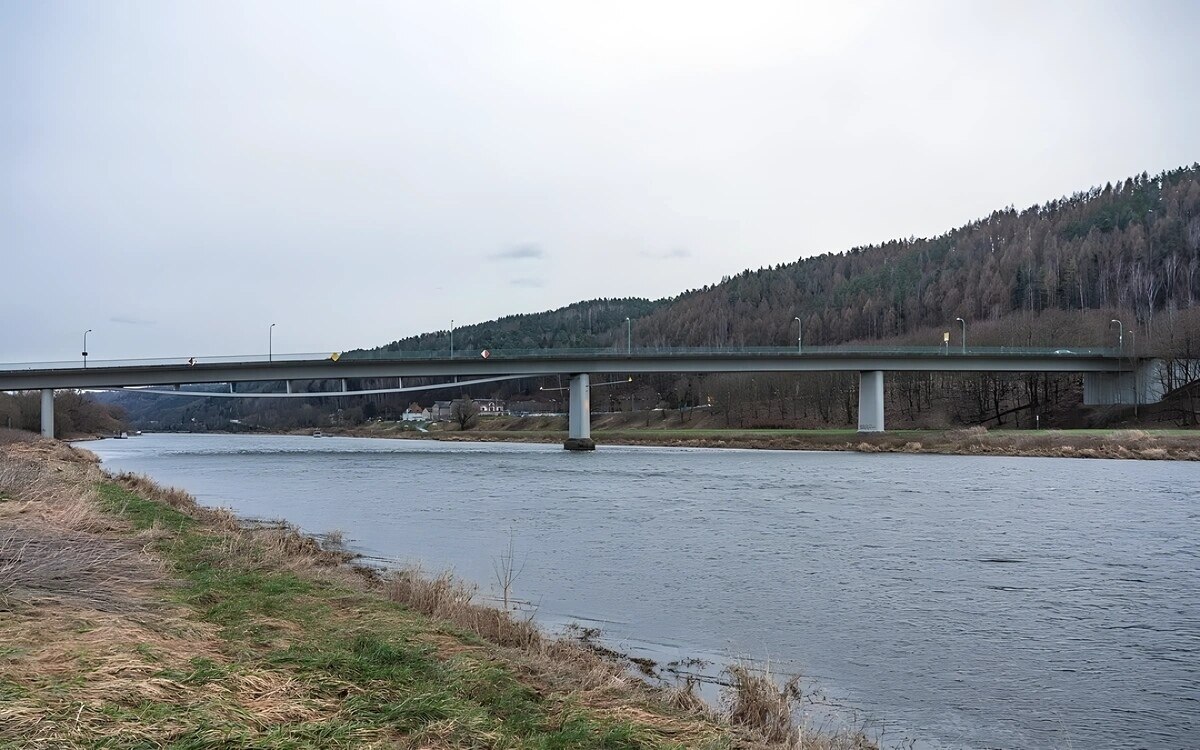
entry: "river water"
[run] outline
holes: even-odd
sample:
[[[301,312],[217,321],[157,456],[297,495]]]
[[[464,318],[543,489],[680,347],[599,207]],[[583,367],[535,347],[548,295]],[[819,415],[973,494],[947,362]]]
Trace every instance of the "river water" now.
[[[822,721],[862,721],[889,746],[928,748],[1200,748],[1200,465],[1170,462],[614,447],[580,455],[545,445],[268,436],[149,435],[86,444],[112,470],[130,470],[191,491],[205,504],[228,507],[243,516],[288,519],[310,532],[343,531],[354,550],[435,570],[448,568],[488,589],[495,562],[512,540],[520,568],[514,595],[536,604],[539,619],[552,628],[571,621],[602,629],[606,643],[664,662],[693,656],[720,663],[731,658],[769,659],[775,673],[799,673],[823,695]]]

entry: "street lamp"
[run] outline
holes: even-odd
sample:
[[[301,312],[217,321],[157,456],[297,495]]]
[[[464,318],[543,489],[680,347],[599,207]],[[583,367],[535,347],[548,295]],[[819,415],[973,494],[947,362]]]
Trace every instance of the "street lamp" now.
[[[960,317],[956,317],[956,321],[961,323],[962,329],[962,353],[966,354],[966,323],[964,319]]]
[[[797,348],[797,352],[798,354],[802,352],[802,323],[800,317],[795,317],[794,319],[797,324],[798,331]]]
[[[1118,324],[1118,340],[1119,344],[1118,348],[1120,352],[1123,352],[1123,325],[1122,321],[1113,318],[1110,322],[1110,328],[1113,323]]]
[[[268,358],[269,362],[273,361],[273,329],[276,325],[276,323],[271,323],[269,327],[269,347]]]
[[[449,344],[450,358],[452,359],[454,355],[454,343],[453,339],[454,335],[454,319],[451,319],[450,324],[451,322],[449,333]]]
[[[631,354],[631,318],[627,316],[626,320],[627,324],[627,354]]]
[[[83,367],[86,368],[87,364],[88,351],[87,348],[87,334],[93,331],[91,329],[87,329],[83,334],[83,348],[82,352],[83,362]]]

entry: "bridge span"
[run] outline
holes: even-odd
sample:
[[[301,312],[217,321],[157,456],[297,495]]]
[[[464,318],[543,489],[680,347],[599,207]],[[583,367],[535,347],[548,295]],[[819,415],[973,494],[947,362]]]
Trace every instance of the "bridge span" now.
[[[1149,403],[1160,399],[1152,381],[1154,359],[1132,357],[1111,349],[1079,348],[889,348],[805,347],[802,352],[795,348],[686,349],[653,348],[586,350],[581,349],[500,351],[467,354],[445,352],[353,352],[328,355],[296,354],[261,357],[215,357],[51,363],[0,364],[0,391],[35,390],[42,391],[42,433],[53,437],[53,389],[100,389],[230,383],[257,382],[285,382],[286,393],[255,393],[253,397],[344,397],[364,394],[346,388],[349,379],[421,377],[465,377],[483,380],[563,375],[570,377],[568,449],[593,449],[590,433],[590,374],[788,372],[859,371],[859,431],[876,432],[884,430],[884,373],[910,371],[969,372],[1057,372],[1085,374],[1085,403]],[[305,393],[293,390],[292,382],[316,380],[339,382],[342,390]],[[157,393],[202,396],[225,395],[199,392],[152,390]],[[444,383],[448,389],[466,384]]]

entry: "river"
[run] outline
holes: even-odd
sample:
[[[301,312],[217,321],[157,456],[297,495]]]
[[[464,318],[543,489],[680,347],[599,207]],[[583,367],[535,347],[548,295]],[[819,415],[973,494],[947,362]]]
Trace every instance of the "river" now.
[[[571,621],[602,629],[606,643],[665,662],[694,656],[718,663],[740,657],[769,660],[775,673],[799,673],[824,696],[823,719],[862,721],[890,747],[945,748],[1200,748],[1200,468],[1195,463],[601,446],[595,453],[569,453],[554,445],[440,442],[375,439],[163,434],[85,443],[110,470],[138,472],[191,491],[203,504],[228,507],[241,516],[288,519],[310,532],[343,531],[352,548],[375,557],[445,569],[494,590],[494,563],[512,541],[520,568],[514,595],[535,604],[539,620],[552,629]]]

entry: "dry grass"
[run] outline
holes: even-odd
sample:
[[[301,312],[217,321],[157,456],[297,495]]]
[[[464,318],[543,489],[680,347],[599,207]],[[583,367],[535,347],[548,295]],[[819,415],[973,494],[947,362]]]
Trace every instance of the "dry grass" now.
[[[1108,440],[1112,442],[1128,445],[1148,442],[1152,442],[1155,439],[1150,434],[1138,429],[1125,429],[1114,431],[1108,435]]]
[[[48,597],[71,602],[103,612],[127,612],[141,609],[140,603],[129,595],[130,590],[161,580],[161,567],[128,545],[90,535],[49,533],[34,529],[10,527],[6,530],[0,528],[0,607],[13,600],[30,601]]]
[[[975,425],[970,427],[948,431],[946,434],[948,438],[959,441],[968,442],[976,442],[980,441],[988,435],[988,427],[981,425]]]
[[[517,619],[505,610],[474,603],[476,588],[456,579],[447,572],[432,578],[424,576],[419,569],[402,571],[387,576],[384,589],[388,598],[429,616],[446,621],[483,639],[501,646],[523,649],[543,649],[543,636],[530,619]]]
[[[35,433],[9,428],[0,428],[0,446],[16,443],[29,443],[37,441],[42,438]]]
[[[761,735],[765,741],[788,747],[795,746],[799,738],[798,723],[792,711],[801,704],[803,696],[799,686],[799,679],[794,677],[781,685],[771,674],[768,667],[765,671],[756,671],[744,664],[733,664],[726,670],[731,680],[722,697],[730,722],[749,729]]]
[[[144,550],[147,544],[167,533],[156,527],[132,534],[128,524],[101,510],[94,484],[102,475],[86,453],[40,439],[7,442],[0,452],[0,606],[0,697],[0,745],[53,748],[92,747],[110,737],[120,745],[163,746],[192,727],[200,714],[219,724],[268,728],[282,721],[308,721],[332,714],[332,703],[313,695],[310,687],[279,670],[233,671],[216,628],[193,620],[187,611],[163,597],[172,584],[163,561]],[[195,507],[187,493],[156,488],[154,494],[177,507]],[[144,706],[179,706],[179,710],[147,718]],[[302,549],[289,540],[276,548],[278,555]],[[218,680],[201,679],[206,669],[223,676]],[[225,518],[218,513],[209,517],[220,523]]]

